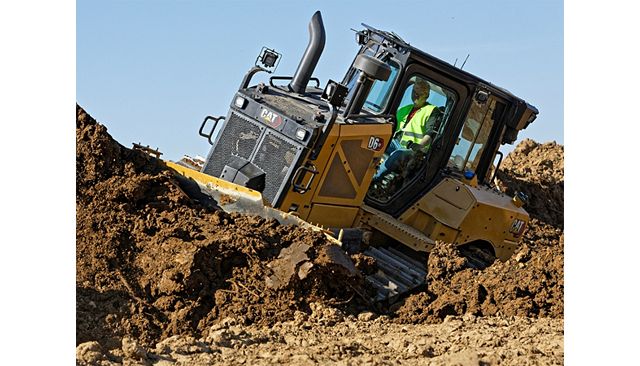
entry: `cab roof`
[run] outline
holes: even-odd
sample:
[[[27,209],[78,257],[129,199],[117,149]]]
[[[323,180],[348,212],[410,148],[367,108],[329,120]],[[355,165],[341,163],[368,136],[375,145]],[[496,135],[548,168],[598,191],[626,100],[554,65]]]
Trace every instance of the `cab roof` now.
[[[506,89],[498,86],[480,78],[449,63],[423,51],[411,45],[395,33],[387,31],[380,30],[366,24],[362,23],[366,30],[381,37],[386,41],[392,44],[396,48],[409,54],[409,58],[415,59],[459,80],[465,84],[484,87],[501,96],[517,103],[526,103],[526,105],[537,113],[537,108],[529,104]]]

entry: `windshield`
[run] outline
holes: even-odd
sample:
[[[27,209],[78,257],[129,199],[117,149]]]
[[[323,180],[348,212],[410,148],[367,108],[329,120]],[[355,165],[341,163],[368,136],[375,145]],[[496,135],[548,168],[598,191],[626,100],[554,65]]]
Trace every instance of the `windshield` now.
[[[391,73],[387,81],[375,80],[365,102],[363,108],[375,114],[381,113],[385,108],[390,98],[392,89],[399,72],[399,67],[398,63],[390,59],[387,63],[391,69]],[[355,88],[354,87],[360,75],[360,70],[352,70],[346,86],[350,90],[345,100],[346,101],[350,100],[353,96]],[[367,48],[364,52],[364,54],[371,56],[375,55],[378,45],[374,45],[374,48]]]
[[[383,110],[387,103],[391,94],[391,91],[399,69],[398,65],[394,61],[387,62],[391,68],[391,73],[387,81],[376,80],[373,85],[365,102],[363,108],[367,109],[375,113],[379,113]]]

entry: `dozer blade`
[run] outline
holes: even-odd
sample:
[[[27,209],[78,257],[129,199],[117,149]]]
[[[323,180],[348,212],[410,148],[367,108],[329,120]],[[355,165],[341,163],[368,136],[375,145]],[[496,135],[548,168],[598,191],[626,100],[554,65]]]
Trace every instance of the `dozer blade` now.
[[[165,164],[181,177],[197,183],[200,193],[215,200],[219,208],[229,213],[237,213],[260,216],[277,220],[280,224],[287,225],[294,225],[313,230],[323,232],[331,242],[340,245],[340,241],[333,237],[329,231],[309,223],[292,214],[286,213],[271,207],[263,198],[260,192],[208,175],[173,162],[165,161]]]
[[[393,247],[379,248],[370,247],[362,253],[375,258],[378,271],[375,273],[366,277],[367,281],[376,289],[377,293],[374,300],[379,303],[382,302],[392,303],[402,295],[407,293],[426,283],[426,265],[410,257]]]
[[[192,197],[193,193],[203,195],[216,201],[216,206],[229,213],[241,213],[275,219],[283,225],[294,225],[313,230],[323,232],[330,242],[342,247],[341,241],[335,238],[330,231],[311,224],[291,214],[272,208],[264,201],[260,192],[214,177],[172,162],[164,162],[182,179],[187,179],[192,186],[196,182],[198,192],[185,192]],[[392,247],[382,248],[369,247],[364,254],[375,258],[378,269],[376,273],[366,276],[366,280],[376,289],[376,295],[372,302],[381,303],[392,303],[400,296],[424,284],[426,275],[426,265]],[[318,258],[312,261],[307,255],[310,246],[297,244],[282,250],[279,257],[267,265],[273,270],[273,275],[265,279],[269,287],[276,289],[286,286],[292,277],[305,278],[312,267],[332,265],[349,275],[355,275],[355,268],[349,257],[335,246],[322,248]]]
[[[261,193],[197,171],[187,167],[171,162],[165,164],[178,174],[179,180],[188,179],[188,182],[181,181],[189,190],[186,194],[213,198],[216,202],[216,206],[229,213],[239,213],[259,216],[274,219],[284,225],[294,225],[313,230],[323,232],[329,243],[313,249],[315,256],[310,257],[308,251],[313,247],[309,244],[296,242],[280,251],[278,257],[267,264],[272,273],[264,279],[268,287],[276,290],[287,287],[294,277],[303,280],[313,271],[323,268],[328,268],[335,274],[344,279],[351,279],[356,277],[358,273],[350,258],[341,248],[341,242],[334,237],[331,232],[309,223],[291,214],[286,213],[271,207],[263,200]],[[193,185],[197,182],[197,188]]]

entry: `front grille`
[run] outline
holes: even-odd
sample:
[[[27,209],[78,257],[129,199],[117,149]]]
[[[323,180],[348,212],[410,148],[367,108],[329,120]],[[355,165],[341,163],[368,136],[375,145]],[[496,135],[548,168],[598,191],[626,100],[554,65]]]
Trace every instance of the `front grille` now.
[[[274,133],[267,132],[254,157],[252,162],[266,173],[266,180],[263,195],[270,203],[274,204],[280,196],[281,189],[286,185],[290,178],[294,166],[302,150],[300,146],[295,145]]]
[[[221,132],[215,146],[211,150],[208,156],[202,172],[219,178],[224,167],[229,161],[231,156],[238,156],[251,162],[266,173],[265,188],[262,193],[264,198],[274,206],[281,195],[281,192],[286,186],[303,150],[303,146],[292,141],[258,122],[232,111]]]
[[[234,155],[249,160],[255,148],[264,127],[257,123],[232,112],[227,122],[226,121],[222,131],[220,131],[220,136],[215,146],[210,152],[205,165],[202,171],[207,174],[212,176],[219,177],[224,167],[229,160],[230,156]]]

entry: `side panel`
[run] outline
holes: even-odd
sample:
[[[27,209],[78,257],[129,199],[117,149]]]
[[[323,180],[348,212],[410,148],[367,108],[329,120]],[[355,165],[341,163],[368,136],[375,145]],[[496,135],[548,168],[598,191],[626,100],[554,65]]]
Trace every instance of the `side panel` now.
[[[321,152],[316,160],[306,162],[313,165],[318,172],[313,181],[308,192],[302,194],[289,190],[280,207],[285,212],[290,211],[295,212],[303,219],[308,219],[313,206],[321,204],[327,214],[323,217],[315,214],[310,218],[316,219],[318,224],[335,228],[336,220],[328,207],[335,207],[337,213],[344,212],[345,207],[356,208],[361,206],[379,161],[390,138],[392,128],[391,124],[335,124]],[[350,227],[353,223],[353,217],[338,220],[343,224],[338,227]],[[302,180],[306,183],[310,177]]]
[[[460,245],[480,240],[488,242],[493,246],[497,257],[502,260],[508,259],[514,252],[521,237],[522,230],[513,230],[514,227],[521,228],[529,221],[529,217],[525,210],[514,205],[510,197],[484,187],[473,187],[451,178],[446,178],[408,210],[400,216],[399,220],[423,233],[432,240],[440,240]]]
[[[493,246],[497,257],[503,261],[508,259],[516,249],[529,220],[529,216],[524,209],[515,206],[510,196],[481,187],[468,187],[469,191],[476,197],[476,203],[459,227],[460,232],[454,243],[461,244],[472,242],[478,240],[484,240],[490,242]]]
[[[458,234],[458,230],[446,225],[439,221],[430,214],[413,206],[407,211],[405,219],[403,222],[408,225],[415,228],[429,237],[433,240],[438,240],[448,242],[453,242]]]
[[[312,204],[312,200],[314,193],[318,188],[320,184],[320,177],[315,176],[311,182],[309,190],[304,193],[300,193],[296,192],[291,188],[287,191],[281,203],[277,208],[285,212],[290,212],[298,216],[304,220],[308,219]],[[322,175],[326,169],[329,160],[333,155],[334,146],[339,137],[340,129],[340,125],[335,124],[330,131],[323,147],[315,161],[311,161],[307,160],[303,165],[308,164]],[[305,185],[312,178],[310,174],[306,174],[303,180]]]
[[[377,151],[368,147],[371,137],[381,139],[388,143],[391,132],[391,124],[354,124],[352,125],[340,125],[340,135],[335,145],[332,155],[329,159],[327,168],[321,178],[319,189],[314,194],[313,201],[319,203],[349,205],[359,207],[365,196],[372,178],[375,173],[379,161],[384,152],[384,145],[379,146]]]
[[[320,204],[313,204],[309,215],[306,221],[307,221],[313,224],[320,224],[325,227],[330,228],[346,228],[351,227],[355,218],[358,213],[358,207],[350,207],[330,205]]]
[[[414,205],[415,209],[426,212],[440,222],[453,228],[458,228],[471,208],[476,202],[474,197],[465,187],[462,183],[450,178],[446,178],[435,187]],[[401,221],[408,220],[403,213],[400,218]]]

